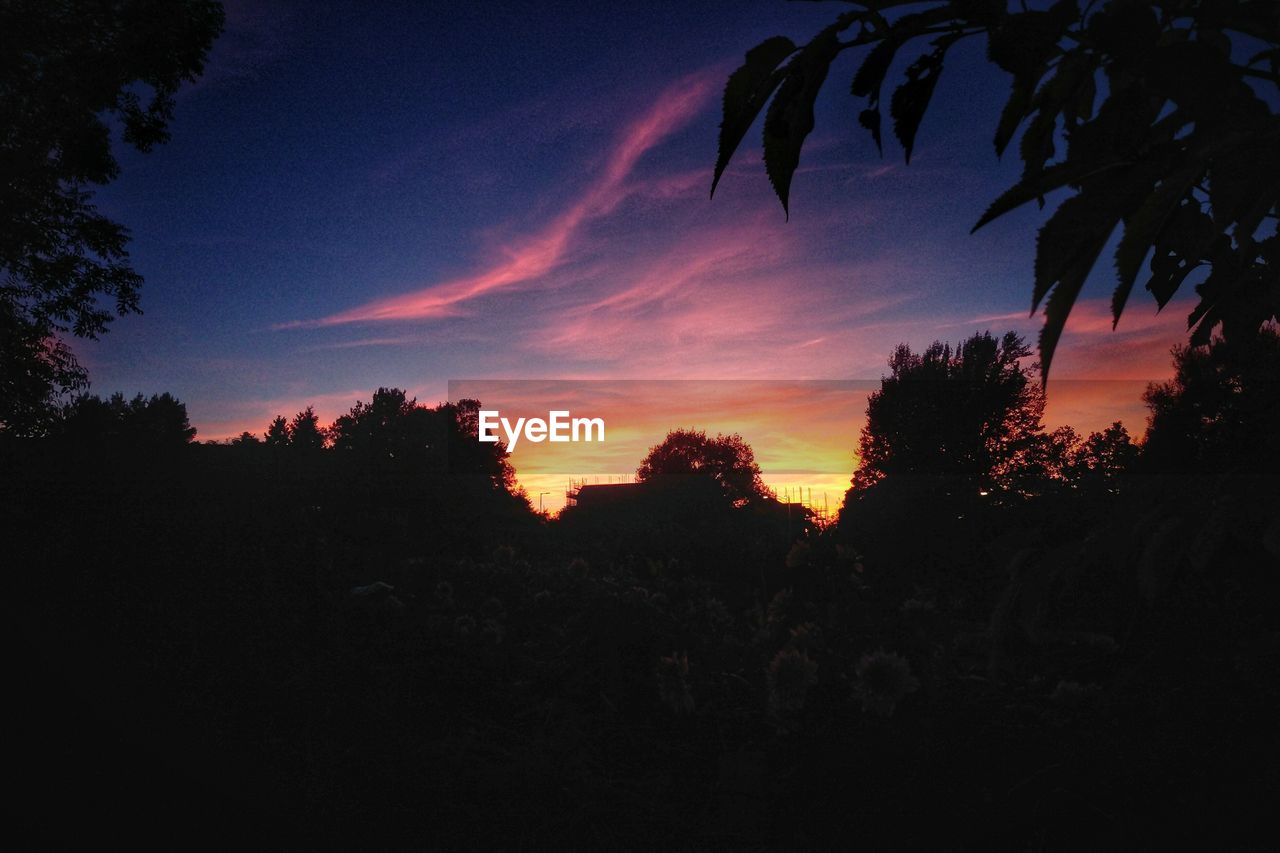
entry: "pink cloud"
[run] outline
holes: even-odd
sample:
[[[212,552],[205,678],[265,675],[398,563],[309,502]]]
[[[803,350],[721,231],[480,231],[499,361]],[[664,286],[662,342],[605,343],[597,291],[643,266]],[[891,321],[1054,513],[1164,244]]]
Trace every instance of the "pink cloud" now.
[[[571,243],[585,224],[610,213],[632,192],[626,181],[642,156],[690,121],[705,107],[719,79],[707,71],[686,77],[667,89],[654,104],[622,133],[599,174],[584,192],[540,232],[514,241],[498,250],[506,256],[502,261],[478,272],[402,295],[377,300],[316,321],[284,324],[280,327],[309,326],[331,326],[360,322],[435,319],[459,315],[465,303],[492,293],[512,289],[542,277],[567,260]]]
[[[908,272],[898,265],[876,260],[855,264],[816,261],[808,256],[805,234],[756,221],[721,229],[698,229],[689,237],[646,258],[579,303],[549,315],[540,334],[530,336],[530,346],[568,362],[593,363],[614,375],[645,377],[787,378],[848,375],[851,354],[868,343],[857,332],[860,320],[913,299],[914,289],[899,283]]]

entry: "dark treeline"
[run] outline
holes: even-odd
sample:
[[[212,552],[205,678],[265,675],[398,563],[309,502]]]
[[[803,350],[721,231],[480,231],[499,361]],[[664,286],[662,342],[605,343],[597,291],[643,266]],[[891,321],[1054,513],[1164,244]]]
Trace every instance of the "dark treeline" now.
[[[1277,412],[1280,338],[1268,330],[1254,343],[1177,350],[1175,378],[1148,388],[1149,424],[1140,442],[1121,425],[1087,436],[1042,427],[1044,396],[1020,338],[976,335],[957,347],[898,348],[869,407],[852,486],[837,521],[826,526],[773,498],[744,438],[675,429],[638,466],[638,485],[580,500],[553,520],[531,510],[501,446],[476,442],[477,401],[429,407],[384,388],[325,428],[309,409],[226,444],[200,444],[174,396],[73,400],[39,439],[4,436],[3,513],[9,524],[27,731],[36,732],[24,768],[36,816],[75,806],[87,823],[43,825],[55,835],[168,826],[205,835],[272,828],[291,840],[348,837],[468,848],[523,839],[527,846],[824,847],[852,839],[890,848],[1132,848],[1192,838],[1229,847],[1245,835],[1277,772],[1270,740],[1280,658]]]

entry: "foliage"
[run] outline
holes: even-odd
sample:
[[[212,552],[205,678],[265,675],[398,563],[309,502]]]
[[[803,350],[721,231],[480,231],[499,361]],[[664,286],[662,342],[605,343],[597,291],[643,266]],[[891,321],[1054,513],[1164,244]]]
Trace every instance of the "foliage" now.
[[[718,512],[741,523],[693,528],[707,545],[676,561],[645,558],[683,533],[674,525],[650,526],[634,551],[596,552],[568,516],[548,521],[506,492],[457,488],[457,469],[422,477],[404,456],[343,450],[344,434],[378,447],[422,423],[452,424],[473,448],[473,402],[426,408],[383,388],[326,450],[310,453],[182,443],[179,454],[122,441],[72,454],[63,440],[0,443],[0,510],[9,521],[21,667],[34,737],[18,771],[87,782],[48,810],[83,801],[126,820],[138,795],[168,805],[175,754],[201,771],[181,785],[179,823],[220,827],[257,805],[290,842],[352,831],[358,844],[510,847],[512,825],[532,848],[684,849],[695,838],[755,838],[763,848],[842,849],[853,837],[876,849],[1024,849],[1053,836],[1052,850],[1111,848],[1116,840],[1246,847],[1268,815],[1276,695],[1276,501],[1265,475],[1232,491],[1200,488],[1205,478],[1133,480],[1101,502],[1087,489],[1053,489],[982,511],[991,498],[915,502],[897,516],[863,513],[888,548],[851,553],[831,529],[811,531],[793,548],[763,500],[738,509],[718,498]],[[1070,429],[1042,435],[1054,471],[1123,471],[1133,443],[1118,425],[1082,440]],[[164,395],[147,400],[85,398],[72,419],[92,435],[180,408]],[[73,760],[48,767],[48,743],[63,743]],[[204,771],[231,755],[235,764],[203,788]],[[911,548],[936,541],[936,573]],[[148,752],[158,725],[167,733],[164,754]],[[1250,379],[1226,403],[1255,399]],[[251,778],[253,799],[227,802]],[[1243,353],[1223,376],[1248,373]],[[889,477],[865,495],[891,494]],[[1203,397],[1180,392],[1175,409]],[[1199,380],[1208,392],[1230,383]]]
[[[321,450],[326,446],[327,438],[325,430],[321,428],[318,417],[315,413],[312,406],[307,406],[304,410],[296,414],[289,424],[289,442],[291,447],[299,450],[308,452]]]
[[[687,429],[671,430],[661,443],[651,447],[637,471],[637,481],[643,482],[693,475],[712,480],[724,496],[738,507],[766,496],[767,492],[761,479],[761,472],[751,448],[739,434],[708,436],[705,431]]]
[[[353,407],[327,427],[322,426],[312,406],[308,406],[290,420],[278,415],[264,433],[266,446],[308,452],[331,450],[336,458],[363,470],[369,477],[390,477],[406,480],[449,472],[478,477],[488,486],[512,493],[516,491],[515,474],[504,445],[477,442],[479,401],[467,400],[430,407],[418,403],[399,388],[380,388],[375,392],[370,402],[357,401]],[[249,445],[255,442],[236,440],[232,444]]]
[[[854,488],[861,491],[892,475],[922,475],[963,478],[978,488],[1010,488],[1031,463],[1029,455],[1042,440],[1043,393],[1020,363],[1031,351],[1017,334],[1010,332],[998,341],[988,333],[975,334],[953,350],[949,344],[935,342],[919,355],[902,343],[889,359],[890,375],[882,379],[881,388],[868,397],[866,424],[862,431],[859,448],[860,464],[854,478]]]
[[[105,330],[114,311],[99,304],[99,297],[112,301],[115,314],[136,313],[142,277],[128,264],[128,229],[97,212],[90,187],[116,179],[120,169],[112,150],[112,126],[120,128],[124,142],[144,152],[165,141],[180,84],[197,78],[224,20],[220,4],[206,0],[158,3],[141,0],[49,3],[42,0],[17,0],[0,5],[0,115],[5,116],[0,141],[0,326],[6,340],[0,352],[0,428],[29,434],[54,416],[56,396],[84,388],[86,375],[57,336],[65,332],[92,339]]]
[[[1133,470],[1138,460],[1140,451],[1123,425],[1118,420],[1100,432],[1093,432],[1074,449],[1071,456],[1071,466],[1066,475],[1086,488],[1101,483],[1110,489],[1118,477]]]
[[[83,391],[88,386],[87,373],[76,361],[70,349],[61,341],[44,333],[38,325],[23,318],[8,301],[0,299],[0,434],[22,437],[37,437],[48,433],[53,412],[52,402],[62,393]]]
[[[1024,204],[1063,189],[1068,195],[1038,233],[1032,311],[1045,303],[1045,321],[1038,344],[1045,378],[1068,314],[1113,232],[1121,228],[1111,312],[1117,323],[1146,258],[1151,257],[1146,286],[1162,309],[1197,269],[1208,271],[1196,287],[1200,301],[1188,318],[1191,345],[1206,345],[1216,327],[1231,341],[1248,338],[1280,310],[1280,237],[1276,232],[1280,187],[1280,116],[1274,111],[1280,74],[1280,6],[1269,0],[1106,0],[1080,6],[1077,0],[1059,0],[1046,9],[1009,8],[1005,0],[955,0],[914,3],[903,0],[864,0],[801,47],[779,36],[759,44],[727,81],[712,194],[742,137],[768,103],[763,129],[766,171],[785,209],[804,140],[814,126],[814,103],[834,60],[844,51],[868,46],[852,83],[852,95],[868,99],[858,121],[881,147],[881,92],[895,58],[923,40],[890,102],[890,117],[908,162],[949,50],[964,38],[986,36],[988,60],[1012,76],[1011,93],[993,133],[996,155],[1002,154],[1021,126],[1022,179],[991,204],[973,230]]]
[[[265,444],[270,447],[278,448],[287,447],[290,442],[290,429],[288,421],[282,416],[278,416],[272,420],[264,434]]]
[[[94,395],[81,395],[65,406],[57,428],[59,436],[79,443],[94,444],[110,443],[142,448],[180,447],[192,442],[198,430],[190,426],[185,404],[166,392],[146,398],[141,393],[128,401],[118,392],[106,400]]]
[[[1150,411],[1144,458],[1148,469],[1157,472],[1237,473],[1271,475],[1280,473],[1280,334],[1268,327],[1255,339],[1244,341],[1215,340],[1206,349],[1174,348],[1175,376],[1169,381],[1150,385],[1143,397]]]

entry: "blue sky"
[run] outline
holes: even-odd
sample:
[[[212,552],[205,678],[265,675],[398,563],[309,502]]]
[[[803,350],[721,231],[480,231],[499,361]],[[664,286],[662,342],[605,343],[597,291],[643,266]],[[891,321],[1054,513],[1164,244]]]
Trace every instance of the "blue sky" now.
[[[708,199],[723,82],[747,49],[772,34],[805,41],[834,15],[839,4],[766,2],[644,3],[228,4],[228,25],[203,80],[181,93],[171,141],[147,155],[121,150],[122,177],[98,195],[103,211],[131,227],[133,264],[146,278],[142,315],[119,319],[99,343],[75,342],[98,393],[171,391],[186,402],[201,438],[222,438],[313,403],[326,420],[383,385],[404,387],[427,403],[444,399],[451,378],[875,379],[894,345],[1014,328],[1033,336],[1039,322],[1029,317],[1034,227],[1045,215],[1031,207],[968,235],[983,207],[1018,176],[1017,159],[996,160],[989,137],[1009,86],[975,39],[954,48],[908,167],[891,139],[882,159],[855,120],[862,104],[847,94],[856,56],[834,66],[793,189],[789,223],[767,184],[753,128],[713,200]],[[1110,271],[1102,263],[1070,323],[1054,369],[1057,377],[1150,379],[1167,374],[1168,347],[1182,339],[1179,305],[1156,317],[1153,302],[1137,294],[1116,334],[1106,313]],[[1091,425],[1134,415],[1134,399],[1080,415]]]

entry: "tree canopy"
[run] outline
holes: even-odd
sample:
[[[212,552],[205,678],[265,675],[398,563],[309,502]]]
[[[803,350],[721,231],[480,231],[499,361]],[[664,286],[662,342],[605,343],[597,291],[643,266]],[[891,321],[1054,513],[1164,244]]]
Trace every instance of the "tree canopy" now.
[[[142,278],[129,264],[127,228],[97,212],[91,188],[115,180],[120,169],[112,150],[112,127],[118,127],[125,143],[145,152],[166,140],[179,86],[200,76],[209,51],[224,22],[221,5],[211,0],[60,2],[17,0],[0,5],[0,112],[4,117],[0,140],[0,364],[0,429],[21,434],[37,433],[46,427],[59,394],[84,388],[88,378],[58,335],[68,333],[92,339],[105,330],[113,315],[138,311]]]
[[[755,453],[739,434],[711,436],[699,429],[673,429],[662,442],[651,447],[636,471],[636,480],[642,483],[679,476],[694,475],[709,478],[729,500],[739,507],[768,493],[760,476],[760,466],[755,463]]]
[[[919,130],[951,47],[973,36],[985,36],[988,60],[1012,76],[1010,95],[992,134],[995,151],[1000,156],[1023,128],[1019,149],[1023,176],[978,218],[974,230],[1026,203],[1063,189],[1067,195],[1038,233],[1031,313],[1044,303],[1045,322],[1039,340],[1042,375],[1046,377],[1065,322],[1090,272],[1117,228],[1123,233],[1114,255],[1117,278],[1111,304],[1117,324],[1148,256],[1145,286],[1162,309],[1190,278],[1201,298],[1188,318],[1191,345],[1206,345],[1216,327],[1231,341],[1251,336],[1280,310],[1280,238],[1276,232],[1280,194],[1280,118],[1275,108],[1280,77],[1280,5],[1271,0],[1105,0],[1082,5],[1076,0],[1060,0],[1045,8],[1010,8],[1006,0],[862,0],[803,46],[777,35],[754,47],[726,85],[712,193],[746,132],[764,110],[763,147],[766,172],[786,211],[804,140],[815,126],[814,102],[839,54],[865,47],[850,90],[867,101],[858,122],[882,148],[882,93],[889,70],[899,55],[912,58],[888,104],[892,128],[909,163]]]
[[[1011,332],[998,339],[987,333],[975,334],[954,348],[937,340],[920,354],[902,343],[889,358],[890,373],[868,399],[866,424],[862,430],[859,449],[860,464],[854,478],[855,489],[865,489],[890,476],[905,474],[965,478],[985,487],[1011,487],[1031,464],[1036,450],[1043,442],[1043,393],[1020,362],[1031,352],[1020,336]]]
[[[515,474],[504,443],[489,444],[478,441],[478,423],[479,401],[467,399],[431,407],[419,403],[402,389],[381,387],[374,393],[370,402],[359,401],[345,414],[337,418],[328,431],[333,449],[341,456],[357,459],[370,468],[383,472],[398,470],[417,476],[429,471],[481,476],[493,486],[511,492],[516,490]]]
[[[1267,328],[1255,339],[1239,342],[1217,339],[1205,350],[1178,346],[1174,351],[1175,376],[1168,381],[1150,385],[1143,397],[1150,411],[1145,452],[1149,469],[1160,472],[1280,474],[1280,336],[1274,328]]]
[[[194,440],[197,430],[190,425],[185,404],[167,392],[146,398],[141,393],[128,400],[119,392],[105,400],[95,395],[82,395],[65,406],[58,427],[60,436],[82,444],[106,443],[150,450],[184,446]]]
[[[637,481],[644,482],[690,475],[709,478],[733,504],[742,505],[767,495],[752,449],[739,434],[708,436],[704,430],[676,429],[671,431],[661,443],[652,447],[637,470]]]

